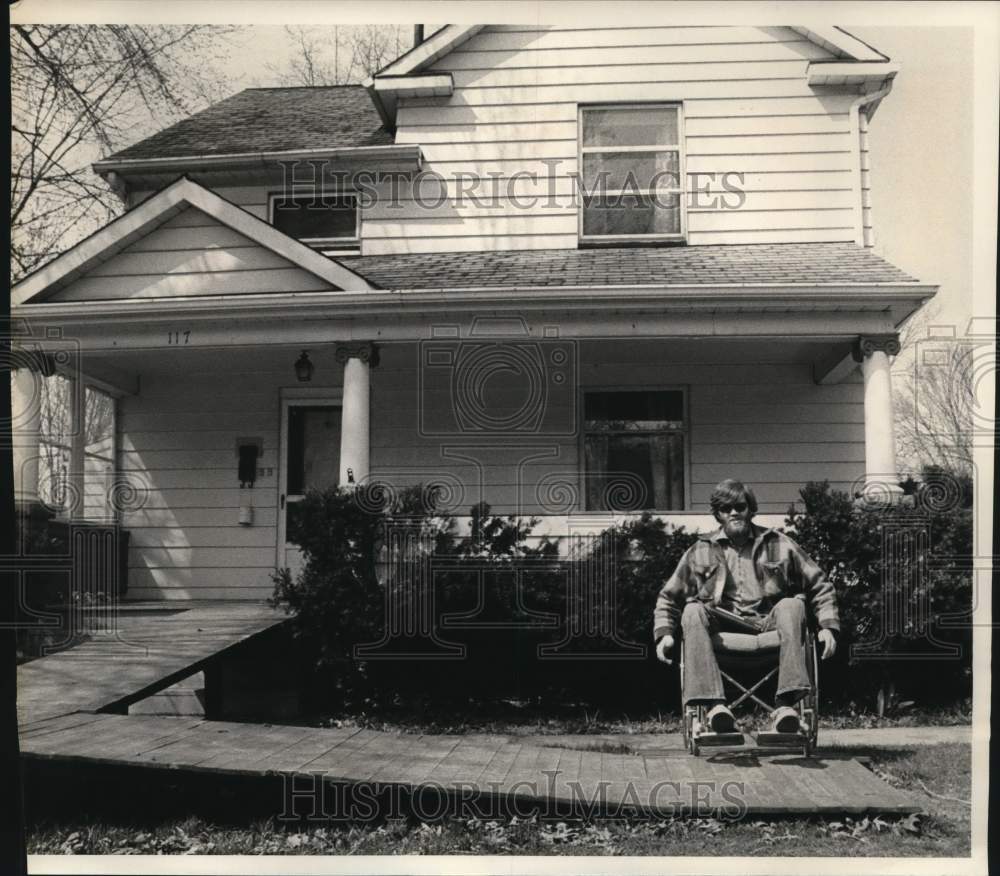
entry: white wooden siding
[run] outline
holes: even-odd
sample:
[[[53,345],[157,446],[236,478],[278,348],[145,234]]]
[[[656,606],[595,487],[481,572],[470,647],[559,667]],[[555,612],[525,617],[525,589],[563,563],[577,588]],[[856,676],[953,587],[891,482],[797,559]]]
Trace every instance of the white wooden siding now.
[[[500,174],[501,188],[515,172],[527,170],[540,176],[534,191],[545,191],[551,175],[556,196],[527,208],[488,210],[473,204],[457,205],[457,185],[448,185],[448,200],[434,210],[404,200],[402,211],[377,206],[365,212],[364,254],[520,248],[572,248],[577,246],[577,209],[573,196],[573,176],[577,171],[577,107],[578,103],[684,101],[687,174],[717,175],[715,181],[699,180],[708,203],[691,204],[688,214],[689,244],[853,240],[860,206],[855,198],[853,148],[848,109],[854,96],[806,86],[806,64],[831,55],[788,28],[719,27],[709,28],[607,28],[489,27],[432,66],[435,71],[452,73],[456,92],[448,99],[412,98],[399,101],[396,142],[422,145],[426,170],[450,179],[457,173]],[[736,210],[734,195],[725,202],[711,198],[724,194],[719,177],[726,172],[742,174],[746,199]],[[533,185],[519,181],[515,192]]]
[[[687,180],[705,193],[688,202],[688,244],[854,241],[861,226],[870,238],[870,211],[867,169],[859,170],[857,132],[852,133],[849,109],[857,95],[847,90],[808,87],[805,76],[808,62],[832,56],[788,27],[647,27],[590,28],[488,27],[432,67],[452,74],[456,89],[449,98],[406,98],[399,100],[396,143],[421,145],[425,172],[418,188],[403,182],[396,203],[390,205],[389,186],[376,186],[377,202],[363,211],[362,252],[367,255],[415,252],[578,247],[576,188],[579,103],[683,101]],[[267,218],[267,185],[217,188],[218,193],[261,218]],[[482,200],[499,190],[501,203],[491,207],[459,198],[462,189]],[[729,173],[746,196],[742,203],[723,187],[722,175]],[[456,181],[461,175],[478,177],[480,184]],[[510,204],[507,192],[530,203]]]
[[[54,300],[69,301],[104,299],[151,298],[206,295],[328,290],[332,288],[327,282],[305,271],[241,234],[230,229],[196,208],[188,208],[58,292]]]
[[[585,388],[681,385],[687,387],[690,424],[691,510],[705,513],[711,488],[724,477],[741,477],[758,489],[762,513],[781,513],[798,498],[798,490],[806,481],[827,479],[846,491],[864,471],[863,385],[854,380],[826,388],[814,385],[809,364],[767,361],[723,362],[711,365],[670,362],[668,343],[646,342],[627,345],[608,343],[581,348],[580,383]],[[445,392],[421,395],[417,379],[418,348],[400,345],[385,349],[373,380],[372,439],[372,472],[394,482],[413,483],[440,478],[463,483],[466,506],[485,498],[499,512],[545,513],[535,498],[546,475],[576,483],[580,467],[579,435],[527,436],[518,444],[481,440],[420,435],[421,405],[428,405],[425,422],[441,422],[447,418],[441,406],[451,403]],[[519,488],[518,460],[529,454],[551,451],[551,457],[524,465]],[[455,454],[474,457],[474,462],[459,461]]]
[[[159,372],[142,375],[140,395],[123,397],[119,402],[120,449],[119,466],[124,479],[144,488],[140,506],[124,513],[123,524],[130,532],[129,573],[129,598],[170,599],[205,598],[264,599],[274,591],[270,576],[275,566],[278,510],[279,396],[281,387],[296,385],[291,367],[292,352],[283,355],[264,354],[257,369],[226,373],[185,369],[183,381],[173,373]],[[261,438],[264,450],[257,467],[271,472],[258,478],[253,489],[241,489],[238,484],[236,445],[239,437]],[[331,362],[329,367],[318,368],[312,385],[337,387],[341,370]],[[240,503],[249,500],[254,508],[253,526],[243,527],[237,522]]]

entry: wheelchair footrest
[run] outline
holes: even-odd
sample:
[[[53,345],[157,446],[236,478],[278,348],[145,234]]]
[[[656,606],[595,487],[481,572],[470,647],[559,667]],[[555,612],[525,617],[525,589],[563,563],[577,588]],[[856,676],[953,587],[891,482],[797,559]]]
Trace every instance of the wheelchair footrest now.
[[[694,737],[699,746],[705,747],[718,746],[740,746],[746,744],[746,739],[743,733],[734,732],[730,733],[717,733],[708,732],[698,734]]]
[[[769,732],[759,732],[755,738],[758,745],[798,747],[802,745],[806,737],[804,733],[798,732],[789,733]]]

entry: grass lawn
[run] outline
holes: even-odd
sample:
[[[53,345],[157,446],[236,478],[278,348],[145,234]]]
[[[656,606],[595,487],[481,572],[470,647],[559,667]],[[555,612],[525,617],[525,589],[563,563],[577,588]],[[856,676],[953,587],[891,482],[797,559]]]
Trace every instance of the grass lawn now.
[[[510,700],[485,700],[447,707],[437,704],[422,710],[415,704],[369,709],[351,709],[336,715],[318,716],[301,722],[315,726],[354,727],[390,732],[429,734],[476,733],[518,736],[583,734],[656,734],[681,732],[681,717],[670,712],[628,713],[611,709],[588,708],[575,703],[534,705],[524,701]],[[950,705],[915,707],[882,717],[857,707],[821,712],[821,728],[830,729],[970,725],[972,720],[972,703],[970,698]],[[757,717],[756,713],[748,716],[750,726]]]
[[[226,825],[195,818],[158,823],[150,813],[142,823],[75,819],[71,822],[37,822],[29,827],[28,846],[30,853],[101,854],[393,854],[727,856],[969,856],[970,848],[971,751],[968,744],[946,744],[919,748],[865,751],[877,773],[891,784],[914,792],[924,805],[927,816],[903,819],[894,817],[782,819],[729,822],[708,818],[574,821],[453,819],[432,823],[408,820],[360,824],[316,823],[306,826],[287,826],[270,820]]]

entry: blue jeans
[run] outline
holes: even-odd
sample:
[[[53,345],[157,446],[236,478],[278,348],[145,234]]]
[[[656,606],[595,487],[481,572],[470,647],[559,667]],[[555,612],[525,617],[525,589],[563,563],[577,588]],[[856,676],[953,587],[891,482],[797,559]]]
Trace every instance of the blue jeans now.
[[[684,641],[684,676],[683,683],[685,704],[723,702],[725,698],[722,679],[713,647],[712,635],[728,628],[726,620],[714,613],[711,606],[701,602],[688,602],[683,610],[681,624]],[[779,663],[777,689],[777,701],[779,705],[791,705],[803,697],[811,688],[807,667],[806,638],[806,608],[803,600],[787,596],[778,601],[767,615],[751,617],[759,627],[761,633],[777,631],[779,643]]]

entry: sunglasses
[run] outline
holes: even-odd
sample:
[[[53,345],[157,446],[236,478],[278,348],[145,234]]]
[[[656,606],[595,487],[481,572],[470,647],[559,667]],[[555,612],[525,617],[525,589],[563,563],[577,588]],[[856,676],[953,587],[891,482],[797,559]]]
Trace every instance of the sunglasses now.
[[[744,512],[748,507],[746,503],[740,502],[741,503],[729,504],[724,504],[717,507],[720,513],[727,514],[734,510],[739,513]]]

